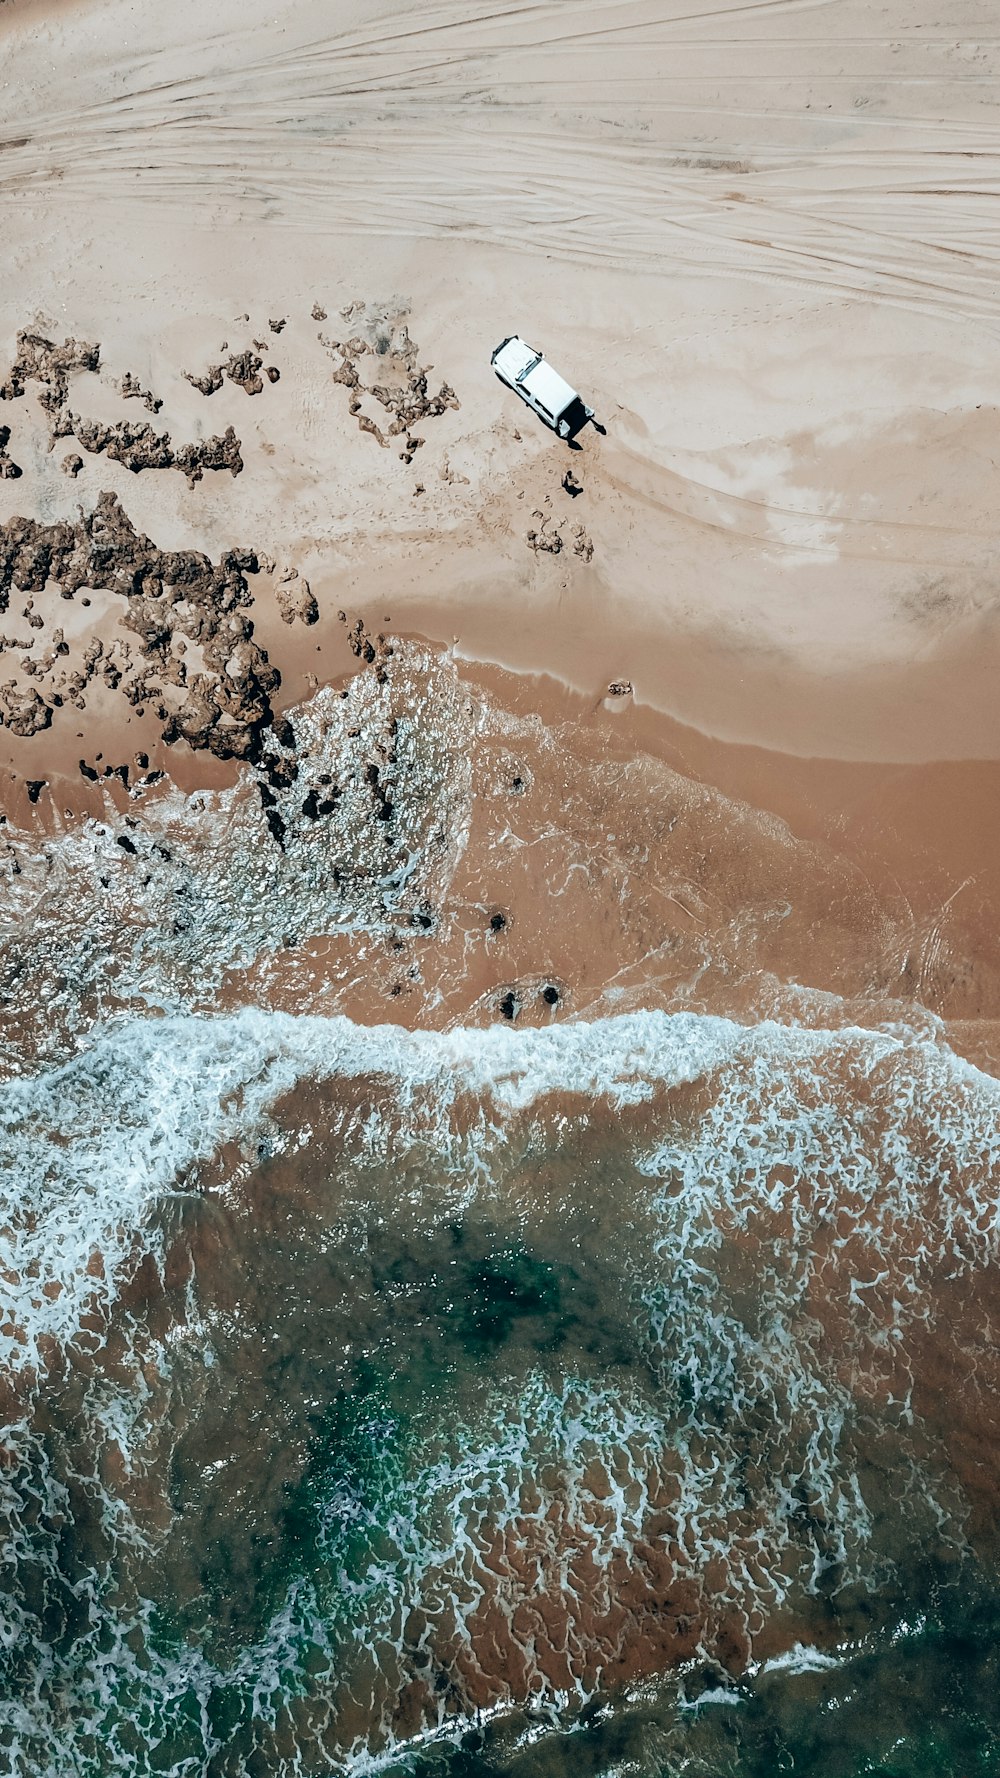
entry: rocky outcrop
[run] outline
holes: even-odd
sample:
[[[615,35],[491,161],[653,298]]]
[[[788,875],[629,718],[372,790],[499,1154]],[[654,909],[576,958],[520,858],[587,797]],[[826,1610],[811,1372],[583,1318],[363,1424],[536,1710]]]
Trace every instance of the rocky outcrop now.
[[[263,382],[260,375],[262,360],[255,352],[249,350],[231,357],[226,368],[226,374],[229,380],[243,389],[246,394],[251,395],[259,394],[263,388]]]
[[[7,452],[11,434],[10,427],[0,426],[0,479],[18,479],[22,473],[21,468],[13,460]]]
[[[443,382],[432,395],[428,382],[428,369],[418,364],[418,349],[409,334],[402,310],[384,306],[353,303],[340,312],[344,319],[353,322],[355,330],[345,342],[320,334],[321,343],[337,360],[331,379],[350,390],[348,406],[359,427],[385,446],[396,436],[403,440],[398,456],[408,465],[425,441],[412,430],[418,423],[441,416],[447,409],[460,407],[452,386]],[[390,416],[384,430],[362,405],[366,397],[379,404]],[[358,362],[369,358],[377,373],[369,382],[364,379]]]
[[[551,515],[538,509],[532,516],[539,521],[539,525],[528,530],[526,534],[526,542],[536,555],[542,553],[559,554],[567,545],[568,540],[564,533],[565,521],[552,522]],[[592,559],[594,551],[593,543],[582,525],[576,524],[569,528],[569,537],[573,555],[588,564]]]
[[[50,443],[73,436],[87,452],[106,455],[136,473],[149,468],[178,468],[187,478],[189,487],[201,479],[205,471],[228,469],[234,477],[243,469],[239,440],[230,426],[224,435],[175,447],[168,434],[157,434],[150,425],[123,421],[113,425],[83,418],[68,408],[69,378],[73,371],[97,371],[100,367],[100,345],[68,339],[61,347],[41,335],[22,331],[18,336],[16,357],[6,381],[0,385],[0,400],[22,398],[30,380],[40,385],[39,402],[49,419]],[[162,404],[128,372],[119,386],[123,398],[140,398],[151,412],[157,412]],[[72,457],[63,461],[68,473],[77,474]]]
[[[173,447],[169,434],[158,435],[147,423],[136,425],[126,422],[108,425],[70,414],[70,429],[83,448],[92,453],[102,453],[121,463],[133,473],[152,468],[164,469],[177,468],[185,475],[190,487],[200,480],[206,470],[228,470],[235,478],[242,470],[241,443],[230,426],[223,435],[177,447]]]
[[[183,373],[187,381],[207,397],[218,391],[222,387],[223,379],[223,367],[219,365],[209,367],[208,371],[200,376],[187,372]]]
[[[216,564],[198,551],[163,551],[135,530],[113,493],[103,493],[93,512],[74,523],[43,524],[17,517],[0,526],[0,612],[8,609],[11,591],[32,594],[56,582],[64,599],[71,600],[84,589],[110,590],[125,602],[122,624],[137,638],[134,650],[120,643],[107,647],[96,637],[87,646],[79,669],[69,672],[58,663],[66,648],[59,631],[39,664],[36,684],[28,690],[11,682],[0,693],[2,721],[18,734],[33,733],[51,721],[51,710],[66,701],[79,705],[88,684],[98,677],[141,711],[149,705],[156,711],[168,743],[182,739],[221,758],[253,758],[271,718],[271,701],[280,677],[253,636],[247,575],[258,572],[254,554],[229,552]],[[190,672],[184,658],[189,644],[197,645],[201,666]]]
[[[142,387],[138,380],[130,372],[126,372],[120,383],[120,392],[123,399],[138,399],[142,401],[147,410],[155,415],[159,412],[163,405],[162,400],[155,397],[152,392]]]
[[[100,344],[67,339],[61,347],[39,334],[21,330],[17,337],[17,353],[7,379],[0,386],[0,399],[13,400],[24,396],[28,381],[35,381],[40,385],[39,402],[52,421],[56,422],[66,405],[70,373],[77,370],[96,371],[100,368]]]
[[[225,367],[218,364],[209,367],[201,377],[185,371],[186,380],[207,397],[221,389],[224,377],[243,389],[247,395],[261,394],[264,385],[261,375],[263,360],[256,350],[249,350],[231,355]],[[279,380],[280,373],[274,366],[268,366],[264,372],[272,384]],[[279,332],[283,322],[279,325],[271,324],[274,331]]]
[[[14,680],[0,686],[0,721],[14,734],[20,737],[28,737],[48,728],[51,723],[51,709],[33,687],[18,687]]]
[[[293,568],[285,571],[275,584],[275,596],[284,624],[291,625],[297,620],[307,625],[314,625],[319,619],[319,608],[308,581],[298,575],[298,571]]]

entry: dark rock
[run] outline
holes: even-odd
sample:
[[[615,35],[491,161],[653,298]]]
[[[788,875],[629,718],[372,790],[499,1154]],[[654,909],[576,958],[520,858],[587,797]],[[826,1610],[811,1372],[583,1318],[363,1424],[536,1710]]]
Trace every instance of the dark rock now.
[[[209,396],[216,392],[222,387],[223,379],[223,368],[220,364],[210,367],[206,373],[199,377],[187,372],[183,373],[187,381],[195,387],[205,396]]]
[[[249,395],[256,395],[263,391],[263,383],[259,374],[263,360],[254,352],[247,350],[240,354],[231,356],[226,367],[226,375],[230,381],[241,387]]]
[[[60,348],[39,334],[22,331],[17,335],[17,354],[6,382],[0,385],[0,399],[13,400],[24,396],[28,380],[36,381],[42,386],[38,401],[51,420],[56,422],[65,405],[70,374],[75,370],[97,371],[100,367],[100,346],[68,338]]]
[[[130,855],[137,855],[137,848],[131,839],[125,835],[117,835],[116,840],[117,845]]]
[[[34,689],[21,690],[13,689],[0,690],[0,720],[12,733],[25,738],[42,731],[51,725],[51,709]]]
[[[0,426],[0,479],[19,479],[22,473],[21,469],[9,456],[7,448],[11,434],[10,427]]]
[[[162,400],[154,397],[150,391],[143,389],[139,382],[130,372],[126,372],[120,384],[120,393],[124,399],[134,398],[140,399],[148,410],[155,414],[159,412],[163,404]]]
[[[137,675],[133,668],[121,689],[139,712],[149,704],[159,712],[165,741],[186,740],[193,748],[205,748],[222,758],[252,758],[272,718],[270,698],[280,681],[265,652],[252,639],[253,625],[244,612],[251,602],[244,573],[256,571],[256,556],[232,552],[216,565],[197,551],[162,551],[134,529],[114,495],[105,492],[90,515],[49,525],[18,517],[0,525],[0,612],[8,607],[12,587],[29,594],[55,581],[63,598],[72,599],[82,587],[112,591],[126,602],[123,625],[137,637],[143,664]],[[14,694],[0,692],[0,712],[15,733],[32,733],[49,724],[52,713],[36,692]],[[176,631],[199,645],[204,669],[189,681],[171,646]],[[76,688],[78,693],[97,671],[111,684],[121,677],[127,661],[101,659],[103,651],[92,653]],[[160,695],[166,683],[183,687],[187,701],[171,713]],[[53,705],[62,694],[52,691]]]
[[[239,442],[231,426],[224,435],[174,448],[168,434],[158,435],[146,422],[136,426],[127,421],[109,425],[70,414],[70,428],[84,449],[93,454],[104,454],[136,474],[148,469],[181,469],[191,487],[201,479],[206,469],[215,471],[229,469],[235,478],[243,468]]]

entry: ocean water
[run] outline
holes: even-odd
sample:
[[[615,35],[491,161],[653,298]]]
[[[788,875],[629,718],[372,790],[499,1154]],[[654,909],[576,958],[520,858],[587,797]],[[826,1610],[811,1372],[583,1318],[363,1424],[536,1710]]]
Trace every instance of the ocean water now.
[[[829,1030],[664,1013],[439,1034],[249,1008],[215,1016],[128,1017],[90,1031],[70,1059],[25,1069],[0,1087],[3,1432],[0,1436],[0,1751],[11,1772],[67,1778],[317,1773],[566,1774],[987,1774],[1000,1764],[994,1456],[1000,1436],[996,1351],[1000,1085],[956,1056],[929,1023]]]

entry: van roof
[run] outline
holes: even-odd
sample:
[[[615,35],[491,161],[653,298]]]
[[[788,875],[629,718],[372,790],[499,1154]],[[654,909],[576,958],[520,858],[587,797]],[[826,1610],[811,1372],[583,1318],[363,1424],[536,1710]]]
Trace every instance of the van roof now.
[[[496,354],[494,362],[500,366],[506,375],[514,381],[539,354],[518,336],[513,336],[506,341]]]
[[[543,358],[522,380],[521,386],[527,389],[533,398],[541,402],[553,417],[558,417],[576,397],[577,393]]]
[[[577,392],[556,372],[546,360],[518,336],[512,336],[498,353],[495,361],[512,380],[520,382],[520,386],[535,399],[541,402],[553,418],[557,418],[577,396]],[[537,358],[537,362],[529,372],[527,368]]]

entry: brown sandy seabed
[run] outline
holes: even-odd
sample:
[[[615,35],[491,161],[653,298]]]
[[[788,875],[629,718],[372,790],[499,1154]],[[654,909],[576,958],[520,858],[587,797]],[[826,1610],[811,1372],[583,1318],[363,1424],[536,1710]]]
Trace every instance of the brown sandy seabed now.
[[[921,161],[920,130],[880,65],[870,136],[861,133],[861,79],[822,134],[804,119],[810,38],[786,38],[786,113],[769,100],[773,153],[754,153],[759,114],[691,154],[684,125],[645,101],[659,152],[669,151],[675,216],[703,204],[739,295],[728,313],[696,263],[687,296],[650,300],[668,246],[650,226],[639,289],[608,269],[584,270],[593,236],[552,221],[553,255],[576,266],[587,323],[552,326],[553,271],[526,290],[495,240],[454,246],[483,306],[448,296],[449,277],[361,237],[349,280],[304,248],[294,295],[225,300],[241,281],[207,237],[196,248],[208,293],[192,315],[167,267],[179,225],[140,249],[154,289],[150,320],[119,300],[101,314],[102,254],[86,241],[57,325],[30,264],[132,170],[113,122],[123,100],[99,92],[67,122],[44,84],[7,128],[3,181],[17,216],[5,313],[7,365],[26,362],[16,335],[100,347],[89,366],[70,350],[65,376],[29,341],[38,378],[5,387],[2,508],[10,597],[3,624],[9,966],[59,845],[96,817],[118,847],[109,909],[138,928],[171,793],[242,787],[255,847],[339,844],[345,797],[355,884],[373,880],[405,821],[406,770],[392,788],[392,725],[432,688],[448,717],[436,739],[466,827],[445,871],[418,873],[396,917],[374,917],[358,888],[352,931],[301,930],[218,972],[193,1005],[259,1004],[421,1026],[555,1019],[660,1005],[826,1024],[935,1016],[955,1048],[992,1073],[1000,1060],[995,597],[991,579],[999,386],[983,343],[996,338],[991,251],[975,210],[996,156],[969,84],[936,131],[947,155],[977,157],[977,188],[957,180],[947,227]],[[609,432],[570,457],[487,381],[488,348],[512,325],[537,338],[595,393]],[[825,155],[851,171],[866,221],[857,287],[828,282],[815,302],[781,284],[815,221],[802,205]],[[199,551],[196,600],[174,600],[178,563],[144,562],[149,584],[111,585],[79,528],[103,495],[163,552]],[[150,196],[186,194],[211,126],[198,123],[179,151],[147,82],[130,101]],[[332,745],[340,777],[329,813],[309,754],[273,741],[272,715],[302,728],[302,699],[355,681]],[[336,37],[263,67],[261,141],[282,180],[281,82],[335,66]],[[918,46],[910,13],[892,38],[866,38],[869,56],[914,57],[948,91],[958,56],[985,81],[993,48]],[[988,1495],[986,1387],[949,1412],[956,1465]],[[570,146],[616,159],[631,204],[644,196],[632,142],[643,98]],[[623,1671],[653,1670],[696,1643],[700,1606],[685,1595]],[[848,200],[828,192],[812,276],[822,280],[856,221]],[[954,1304],[955,1346],[982,1361],[994,1313],[986,1298]],[[264,805],[294,758],[298,829],[276,836]],[[637,1612],[670,1585],[650,1552],[640,1601],[621,1575],[616,1610]],[[76,550],[83,572],[71,599],[33,551]],[[401,133],[425,174],[437,150],[403,114],[389,119],[381,152]],[[6,1023],[25,1060],[44,1033],[12,992]],[[216,182],[246,240],[267,199],[234,195],[223,169]],[[766,236],[733,237],[730,218],[747,202],[764,211]],[[518,177],[547,156],[515,131],[505,146]],[[951,1379],[952,1350],[928,1363],[928,1413]],[[385,72],[388,35],[340,46]],[[206,95],[218,104],[248,74],[230,43],[232,66]],[[464,18],[454,14],[451,79],[467,78]],[[738,27],[714,48],[754,80]],[[901,180],[874,185],[864,157],[871,143]],[[806,129],[815,159],[797,188],[788,172]],[[516,1659],[494,1622],[482,1634],[502,1669]],[[472,141],[471,181],[501,145]],[[426,306],[386,295],[401,283],[424,291]],[[895,201],[910,229],[877,231]],[[838,1334],[835,1283],[818,1308]],[[644,53],[678,54],[668,29]],[[458,338],[476,312],[475,350]],[[335,221],[355,198],[331,197]]]

